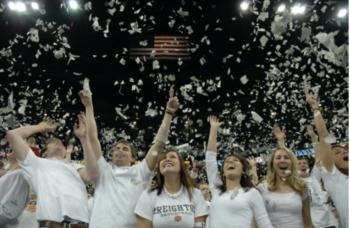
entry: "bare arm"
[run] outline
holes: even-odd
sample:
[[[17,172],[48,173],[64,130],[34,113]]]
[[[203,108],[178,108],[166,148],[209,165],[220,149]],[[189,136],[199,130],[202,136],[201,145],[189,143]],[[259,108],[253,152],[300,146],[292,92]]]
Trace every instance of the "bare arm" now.
[[[139,216],[140,215],[136,215],[137,227],[140,228],[150,228],[154,227],[152,225],[152,221],[151,221]]]
[[[334,163],[331,151],[331,147],[325,141],[325,139],[329,134],[324,120],[319,109],[319,105],[315,98],[312,95],[308,94],[306,96],[306,100],[312,109],[314,113],[314,121],[316,129],[319,139],[319,143],[315,150],[316,156],[320,161],[322,164],[326,169],[326,170],[331,171],[334,165]]]
[[[74,126],[74,133],[79,139],[82,145],[83,150],[84,154],[84,159],[86,164],[86,168],[84,170],[84,168],[78,171],[82,179],[86,182],[92,181],[96,179],[98,175],[98,170],[97,161],[90,142],[88,135],[86,124],[86,119],[84,114],[80,114],[78,115],[79,123]]]
[[[174,95],[174,90],[171,88],[169,92],[169,99],[166,106],[166,109],[163,120],[160,127],[159,128],[153,144],[149,150],[145,158],[147,162],[149,169],[153,170],[155,167],[157,160],[157,158],[158,152],[163,150],[167,141],[170,129],[172,118],[179,106],[179,102],[177,97],[175,96]]]
[[[310,136],[313,147],[314,151],[315,149],[315,164],[318,165],[320,164],[320,159],[318,155],[320,154],[318,153],[316,153],[316,151],[318,144],[318,138],[312,126],[313,125],[308,125],[306,126],[307,130],[307,134]]]
[[[9,143],[17,158],[18,159],[22,161],[26,158],[27,154],[30,149],[25,140],[25,139],[34,134],[49,131],[53,131],[57,128],[57,124],[50,120],[49,121],[45,121],[40,123],[36,125],[34,125],[22,127],[8,131],[6,136]]]
[[[94,111],[91,93],[89,91],[83,90],[79,92],[79,95],[82,103],[85,107],[86,121],[89,139],[90,139],[91,145],[95,155],[95,158],[98,160],[102,155],[100,142],[98,138],[98,132],[97,125],[95,120]]]
[[[247,160],[250,166],[249,175],[251,179],[253,184],[256,185],[258,184],[258,179],[256,163],[255,159],[252,155],[251,157],[248,157]]]
[[[73,151],[73,145],[71,144],[70,143],[67,147],[65,159],[68,161],[71,161],[71,155]]]
[[[217,152],[217,132],[222,123],[214,116],[209,116],[208,118],[210,125],[210,130],[207,149],[209,151]]]

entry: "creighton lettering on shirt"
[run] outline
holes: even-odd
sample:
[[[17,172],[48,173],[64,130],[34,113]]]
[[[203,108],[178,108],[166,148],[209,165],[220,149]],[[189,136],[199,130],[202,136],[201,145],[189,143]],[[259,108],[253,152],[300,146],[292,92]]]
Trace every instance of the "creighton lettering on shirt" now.
[[[152,222],[152,228],[179,228],[177,227],[185,228],[193,228],[195,223],[195,218],[209,214],[208,213],[208,208],[206,203],[201,193],[198,189],[193,189],[192,194],[192,200],[190,200],[187,192],[185,189],[177,198],[171,198],[163,192],[157,195],[157,191],[153,191],[149,192],[148,190],[144,191],[139,199],[135,209],[135,214],[136,214]]]
[[[167,216],[171,216],[183,214],[192,215],[195,213],[195,209],[194,205],[187,204],[184,204],[180,205],[170,205],[156,206],[153,211],[154,216],[159,214],[162,217]]]

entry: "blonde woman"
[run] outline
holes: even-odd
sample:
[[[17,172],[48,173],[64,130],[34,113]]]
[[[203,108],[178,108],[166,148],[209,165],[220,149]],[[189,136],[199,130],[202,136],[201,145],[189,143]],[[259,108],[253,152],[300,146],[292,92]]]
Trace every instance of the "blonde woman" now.
[[[284,147],[282,148],[278,148],[273,151],[268,164],[268,170],[265,182],[261,183],[258,187],[265,201],[267,211],[274,228],[314,228],[311,218],[310,211],[309,198],[307,192],[307,185],[299,176],[297,172],[297,160],[295,156],[291,151]]]

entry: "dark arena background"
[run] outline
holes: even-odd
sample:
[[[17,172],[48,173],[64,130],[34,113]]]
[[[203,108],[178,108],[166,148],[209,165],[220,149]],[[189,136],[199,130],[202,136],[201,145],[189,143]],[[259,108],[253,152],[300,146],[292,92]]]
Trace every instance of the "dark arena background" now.
[[[304,88],[310,88],[321,102],[324,117],[331,132],[340,141],[348,141],[348,1],[335,1],[306,0],[298,1],[247,1],[243,5],[241,1],[181,0],[162,1],[156,0],[67,1],[49,0],[37,0],[34,9],[29,1],[24,1],[23,5],[4,0],[0,4],[0,135],[2,156],[9,151],[5,138],[5,131],[22,125],[39,123],[45,116],[57,119],[61,124],[56,134],[67,144],[74,141],[72,130],[77,114],[83,110],[77,94],[89,80],[91,88],[103,151],[107,155],[115,139],[126,138],[132,140],[138,149],[138,158],[143,158],[161,122],[170,87],[174,87],[181,104],[172,125],[169,141],[170,145],[178,146],[186,159],[203,160],[209,130],[208,115],[217,115],[224,123],[219,135],[220,148],[223,153],[233,147],[240,147],[245,153],[259,157],[265,162],[264,155],[276,145],[271,132],[275,123],[285,129],[288,146],[306,155],[312,155],[311,142],[306,133],[306,125],[311,123],[312,113],[305,101]],[[73,159],[80,160],[82,155],[77,144]],[[47,135],[39,135],[37,144],[42,145]]]

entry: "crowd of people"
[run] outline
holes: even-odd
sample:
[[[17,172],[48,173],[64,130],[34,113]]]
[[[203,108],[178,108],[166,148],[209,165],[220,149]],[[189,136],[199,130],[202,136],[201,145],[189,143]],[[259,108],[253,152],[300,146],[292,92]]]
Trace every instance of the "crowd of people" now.
[[[71,146],[66,148],[60,139],[52,137],[46,141],[44,152],[40,152],[35,144],[35,133],[54,132],[58,125],[54,120],[46,119],[38,124],[25,126],[7,131],[6,138],[12,152],[7,154],[5,164],[0,164],[0,227],[9,228],[19,227],[76,228],[90,227],[95,228],[170,228],[174,227],[189,228],[224,228],[228,227],[241,228],[257,227],[262,228],[348,228],[349,221],[348,200],[348,143],[335,143],[328,131],[316,98],[311,94],[306,94],[306,101],[313,112],[313,121],[316,133],[311,125],[307,129],[315,149],[315,162],[312,168],[309,158],[296,156],[285,144],[286,137],[283,131],[277,126],[272,130],[278,146],[271,152],[267,167],[267,175],[258,177],[255,159],[244,157],[240,150],[222,151],[218,147],[217,136],[221,123],[217,117],[209,116],[209,135],[203,168],[207,175],[208,182],[196,181],[191,174],[187,165],[176,147],[168,147],[167,143],[172,120],[180,104],[172,88],[169,93],[169,99],[166,105],[163,119],[150,148],[142,161],[135,161],[137,150],[130,141],[123,139],[116,142],[111,150],[111,162],[107,161],[103,155],[98,135],[91,92],[85,88],[79,93],[80,99],[86,110],[77,116],[78,122],[73,126],[74,135],[79,139],[84,155],[84,166],[71,161]],[[225,154],[221,165],[217,159],[220,153]],[[94,186],[92,190],[86,186]]]

